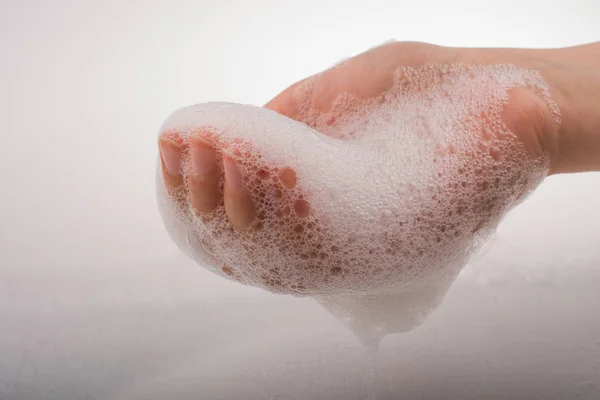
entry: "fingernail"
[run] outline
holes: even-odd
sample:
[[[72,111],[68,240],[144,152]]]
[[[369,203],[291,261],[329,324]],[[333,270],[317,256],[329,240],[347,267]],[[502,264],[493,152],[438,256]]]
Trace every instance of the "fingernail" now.
[[[239,167],[234,159],[235,155],[231,154],[230,150],[224,150],[224,154],[223,158],[225,178],[227,185],[230,189],[236,190],[242,188],[242,176]]]
[[[180,174],[180,168],[181,150],[180,145],[176,143],[169,139],[160,139],[160,150],[165,166],[167,170],[171,175],[176,176]]]
[[[210,142],[200,136],[192,135],[191,139],[192,161],[192,169],[195,174],[200,175],[205,175],[213,171],[217,166],[215,149]]]

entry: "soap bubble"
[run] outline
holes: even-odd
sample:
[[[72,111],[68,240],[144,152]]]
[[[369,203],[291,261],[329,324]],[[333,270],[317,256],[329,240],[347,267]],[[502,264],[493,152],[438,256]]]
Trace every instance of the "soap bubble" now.
[[[177,139],[185,150],[190,135],[200,129],[212,131],[218,154],[226,144],[240,154],[238,164],[259,216],[245,233],[231,228],[222,204],[208,215],[197,215],[188,200],[186,183],[176,192],[168,193],[158,171],[158,195],[160,208],[169,233],[180,248],[201,265],[229,279],[278,293],[314,296],[356,332],[372,335],[408,330],[420,323],[439,303],[457,274],[509,210],[543,181],[550,163],[546,154],[533,156],[501,118],[511,88],[527,88],[540,95],[554,111],[546,86],[539,73],[506,65],[476,66],[457,64],[397,68],[393,87],[375,98],[359,99],[349,94],[340,94],[329,113],[321,113],[311,108],[309,94],[314,81],[309,79],[295,90],[300,120],[295,121],[264,108],[228,103],[199,104],[176,111],[164,124],[159,134]],[[181,165],[184,179],[190,172],[189,152],[183,151]],[[292,179],[281,179],[285,175],[294,174]]]

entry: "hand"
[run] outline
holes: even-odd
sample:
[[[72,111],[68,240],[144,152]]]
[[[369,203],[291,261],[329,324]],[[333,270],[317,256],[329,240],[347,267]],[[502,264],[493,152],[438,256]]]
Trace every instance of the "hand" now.
[[[312,127],[327,135],[338,137],[343,131],[344,118],[353,112],[351,107],[336,113],[335,106],[342,95],[359,102],[377,98],[391,89],[394,83],[394,74],[400,66],[408,66],[419,72],[424,65],[465,63],[470,65],[507,64],[539,70],[551,87],[551,97],[559,104],[561,115],[540,93],[525,87],[511,89],[507,103],[503,104],[502,119],[532,159],[549,156],[551,173],[575,170],[593,165],[593,157],[573,156],[577,149],[585,155],[590,150],[583,146],[573,145],[576,127],[595,125],[590,121],[575,123],[572,118],[577,102],[568,95],[570,74],[580,74],[587,64],[581,60],[581,66],[566,67],[557,60],[569,58],[564,51],[480,49],[455,49],[417,43],[392,43],[366,52],[322,73],[298,82],[269,102],[266,107]],[[252,232],[262,229],[261,195],[252,195],[240,170],[240,164],[250,176],[257,176],[268,190],[260,192],[282,193],[282,202],[295,205],[275,212],[301,219],[311,217],[310,194],[296,192],[297,177],[294,170],[282,165],[276,176],[263,176],[261,166],[248,160],[256,160],[259,154],[241,153],[234,143],[225,143],[212,127],[200,127],[187,143],[182,141],[177,132],[163,132],[160,140],[164,180],[169,192],[185,206],[189,205],[206,222],[222,209],[241,241],[253,241]],[[216,260],[224,273],[245,283],[255,284],[280,292],[310,293],[323,289],[322,275],[341,276],[342,267],[353,263],[342,255],[323,252],[318,243],[308,241],[297,231],[299,225],[283,224],[278,235],[291,239],[278,249],[284,253],[294,246],[296,261],[285,267],[292,270],[301,264],[314,273],[311,279],[285,281],[281,274],[262,271],[248,280],[242,270],[250,264],[232,266]],[[531,187],[531,183],[521,176],[512,174],[503,184],[512,184],[515,195],[500,200],[487,194],[485,182],[470,176],[469,188],[453,198],[444,200],[451,204],[456,213],[472,213],[463,218],[470,223],[463,226],[440,227],[441,231],[452,230],[457,238],[465,234],[474,234],[500,216]],[[388,251],[398,255],[414,250],[398,243],[392,244]],[[186,162],[191,171],[185,178],[180,171],[182,156],[187,153],[191,155]],[[588,133],[584,136],[591,143],[598,139]],[[327,235],[327,226],[316,225],[323,234]],[[478,206],[472,209],[466,207],[477,199]],[[442,156],[452,148],[439,149]],[[424,220],[430,211],[422,210]],[[253,243],[259,246],[268,246],[268,243]],[[497,157],[492,152],[484,156]],[[440,193],[445,193],[447,188],[441,188]],[[481,131],[482,138],[488,133]]]

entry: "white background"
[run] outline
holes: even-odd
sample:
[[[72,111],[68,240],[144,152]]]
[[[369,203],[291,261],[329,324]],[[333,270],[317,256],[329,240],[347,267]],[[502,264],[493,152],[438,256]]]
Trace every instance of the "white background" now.
[[[219,279],[187,260],[168,239],[156,208],[154,189],[157,130],[171,111],[184,105],[215,100],[262,105],[290,84],[387,40],[417,40],[452,46],[524,47],[559,47],[600,40],[600,2],[594,0],[560,1],[273,1],[4,1],[0,1],[0,183],[0,396],[1,400],[140,398],[265,398],[268,394],[282,398],[361,398],[351,367],[359,356],[350,335],[310,300],[279,297]],[[441,309],[415,334],[389,340],[390,350],[411,339],[414,345],[388,352],[382,363],[382,391],[393,398],[401,393],[427,394],[439,398],[497,395],[501,398],[545,398],[600,396],[598,363],[599,299],[593,293],[600,282],[600,211],[600,178],[597,173],[553,177],[505,220],[488,252],[467,269]],[[454,364],[443,370],[438,358],[441,353]],[[485,283],[486,290],[464,288],[473,282]],[[472,342],[457,344],[469,328]],[[566,344],[572,341],[583,347],[579,354]],[[233,390],[227,377],[234,375],[238,383]],[[157,394],[172,383],[169,396]],[[335,349],[346,346],[340,356]]]

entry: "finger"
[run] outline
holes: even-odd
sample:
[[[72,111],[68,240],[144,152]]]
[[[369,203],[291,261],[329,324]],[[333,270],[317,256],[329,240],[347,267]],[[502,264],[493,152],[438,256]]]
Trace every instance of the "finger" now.
[[[242,175],[236,159],[240,157],[239,152],[227,149],[223,153],[223,161],[225,177],[224,194],[224,200],[226,213],[231,224],[237,229],[243,231],[247,229],[255,218],[255,208],[249,192],[243,185]]]
[[[181,145],[175,141],[169,138],[159,138],[159,145],[164,182],[168,190],[172,190],[180,187],[183,183],[183,179],[180,171],[181,151]]]
[[[295,83],[289,87],[267,103],[264,108],[270,109],[280,114],[288,117],[292,119],[297,119],[298,115],[298,105],[294,95],[295,92],[298,87],[306,81],[304,80]]]
[[[284,188],[289,190],[295,188],[297,184],[297,175],[295,170],[289,167],[285,167],[278,172],[279,181]],[[294,201],[294,211],[297,216],[301,218],[304,218],[308,216],[310,212],[310,206],[308,202],[301,196]]]
[[[207,213],[213,211],[218,205],[221,198],[221,194],[219,190],[219,181],[221,172],[218,166],[216,152],[211,142],[204,137],[198,134],[192,134],[190,138],[191,161],[192,173],[188,175],[188,186],[190,201],[195,210],[200,213]]]

